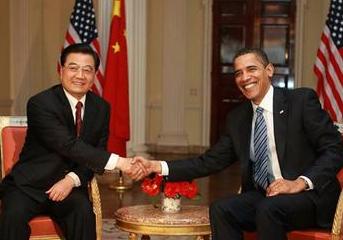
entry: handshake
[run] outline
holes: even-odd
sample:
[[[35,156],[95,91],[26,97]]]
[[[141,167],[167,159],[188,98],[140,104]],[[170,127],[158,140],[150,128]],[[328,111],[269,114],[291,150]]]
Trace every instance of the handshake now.
[[[116,167],[126,174],[132,179],[137,181],[142,179],[152,173],[160,173],[162,172],[161,165],[160,161],[154,160],[148,160],[143,157],[137,156],[133,158],[125,158],[119,157]]]

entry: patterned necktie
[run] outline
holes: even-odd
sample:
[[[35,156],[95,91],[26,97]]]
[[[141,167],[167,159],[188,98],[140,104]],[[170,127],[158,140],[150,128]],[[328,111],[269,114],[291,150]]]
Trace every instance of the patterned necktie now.
[[[75,121],[76,133],[77,137],[81,136],[80,135],[82,125],[81,110],[83,106],[82,102],[79,101],[76,105]]]
[[[256,118],[254,130],[254,154],[255,158],[254,165],[254,179],[257,184],[263,188],[266,189],[268,185],[268,163],[269,159],[267,150],[268,150],[267,128],[265,120],[263,116],[263,109],[259,107],[256,110]]]

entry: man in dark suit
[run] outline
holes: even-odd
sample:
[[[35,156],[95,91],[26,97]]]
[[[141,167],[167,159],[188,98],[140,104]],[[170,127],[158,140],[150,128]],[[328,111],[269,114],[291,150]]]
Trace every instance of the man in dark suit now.
[[[237,86],[248,100],[228,114],[225,131],[217,143],[200,157],[176,161],[148,161],[138,156],[135,160],[144,163],[148,172],[156,172],[166,176],[167,180],[172,181],[189,180],[194,178],[206,176],[224,169],[236,160],[240,161],[241,169],[242,193],[228,198],[216,201],[210,205],[210,217],[213,240],[221,240],[242,239],[242,231],[257,231],[258,239],[269,240],[278,240],[287,239],[287,231],[319,226],[327,228],[331,226],[340,190],[336,175],[343,165],[342,145],[340,135],[327,114],[321,107],[315,92],[306,88],[291,90],[274,88],[271,84],[274,68],[263,51],[259,49],[241,49],[235,56],[233,60],[235,70],[234,75]]]
[[[27,112],[28,126],[26,139],[19,160],[10,173],[4,179],[2,183],[3,193],[0,220],[0,239],[29,239],[30,231],[28,224],[29,220],[40,214],[48,214],[58,223],[66,238],[71,240],[82,239],[95,239],[95,219],[91,204],[88,197],[87,182],[93,177],[93,173],[102,173],[106,170],[112,170],[116,167],[127,173],[133,178],[139,176],[140,172],[139,167],[132,165],[129,160],[112,153],[105,151],[108,135],[110,112],[108,103],[90,91],[100,62],[99,58],[88,44],[73,44],[63,50],[60,60],[61,65],[60,76],[61,84],[48,89],[30,98],[27,105]]]

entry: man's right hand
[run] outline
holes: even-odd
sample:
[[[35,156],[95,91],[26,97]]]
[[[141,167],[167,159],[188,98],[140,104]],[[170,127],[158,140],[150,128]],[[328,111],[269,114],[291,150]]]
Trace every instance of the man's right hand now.
[[[139,156],[137,156],[132,160],[132,164],[139,165],[145,168],[145,175],[139,177],[141,178],[138,179],[141,179],[147,176],[152,173],[159,173],[159,175],[162,171],[162,169],[160,161],[156,160],[148,160],[143,157]]]
[[[126,174],[132,179],[135,180],[139,180],[148,175],[146,168],[141,162],[137,162],[135,161],[131,158],[125,158],[119,157],[116,167],[122,171]]]

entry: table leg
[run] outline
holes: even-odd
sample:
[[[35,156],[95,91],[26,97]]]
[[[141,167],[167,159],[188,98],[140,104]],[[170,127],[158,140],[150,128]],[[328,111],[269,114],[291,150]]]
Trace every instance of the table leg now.
[[[129,237],[128,240],[138,240],[138,235],[135,233],[129,233]]]
[[[149,235],[142,235],[141,240],[150,240],[151,239]]]

